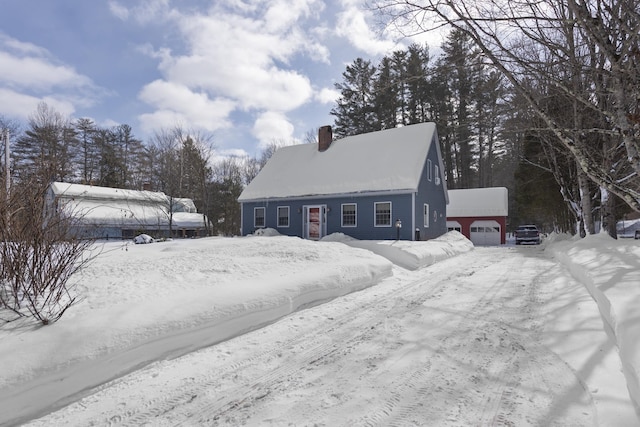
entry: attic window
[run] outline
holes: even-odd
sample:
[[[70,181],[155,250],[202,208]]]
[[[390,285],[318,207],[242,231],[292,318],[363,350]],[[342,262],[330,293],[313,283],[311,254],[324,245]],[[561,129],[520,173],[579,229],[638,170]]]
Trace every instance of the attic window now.
[[[427,161],[427,177],[428,181],[432,181],[432,162],[429,158]]]
[[[435,183],[436,185],[440,185],[440,181],[439,168],[438,166],[435,166]]]

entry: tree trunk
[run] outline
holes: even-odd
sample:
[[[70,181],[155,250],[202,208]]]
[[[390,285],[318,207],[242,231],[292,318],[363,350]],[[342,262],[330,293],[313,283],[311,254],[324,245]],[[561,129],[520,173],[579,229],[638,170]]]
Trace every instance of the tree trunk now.
[[[601,198],[601,232],[606,232],[611,238],[617,239],[616,223],[615,214],[615,198],[604,188],[600,188]]]
[[[591,198],[591,193],[589,187],[589,179],[578,165],[578,181],[580,192],[581,215],[583,227],[580,231],[580,235],[583,237],[587,234],[595,234],[595,225],[593,220]]]

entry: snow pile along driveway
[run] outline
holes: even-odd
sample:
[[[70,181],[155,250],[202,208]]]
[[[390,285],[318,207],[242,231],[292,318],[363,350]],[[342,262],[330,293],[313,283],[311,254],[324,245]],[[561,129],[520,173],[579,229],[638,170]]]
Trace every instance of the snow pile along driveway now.
[[[392,275],[392,262],[369,251],[353,248],[338,242],[313,242],[285,236],[268,237],[218,238],[182,240],[146,245],[108,243],[97,260],[78,276],[78,290],[84,301],[70,309],[60,321],[50,326],[38,328],[23,324],[4,324],[0,330],[0,424],[19,421],[43,414],[75,400],[90,388],[125,374],[157,360],[176,357],[230,338],[272,322],[301,308],[313,305],[371,286]],[[442,245],[451,256],[469,250],[469,242],[458,232],[432,242],[419,242],[425,257],[442,258]]]
[[[569,269],[572,275],[585,286],[598,305],[602,317],[613,332],[626,379],[629,392],[637,411],[640,412],[640,339],[640,323],[639,319],[640,309],[640,245],[637,240],[625,239],[614,240],[602,233],[584,238],[553,242],[547,246],[547,250]]]
[[[346,237],[338,232],[324,238],[323,241],[341,241],[350,246],[369,250],[388,259],[397,265],[410,270],[416,270],[420,268],[425,267],[459,254],[473,249],[473,244],[458,232],[452,231],[436,239],[431,240],[427,242],[419,242],[399,240],[390,240],[374,241],[358,240]]]

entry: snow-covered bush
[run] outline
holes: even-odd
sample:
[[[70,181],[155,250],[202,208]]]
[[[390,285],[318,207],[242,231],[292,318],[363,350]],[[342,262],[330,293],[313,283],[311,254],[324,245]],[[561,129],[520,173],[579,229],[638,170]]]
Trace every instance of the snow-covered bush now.
[[[140,234],[133,239],[135,244],[146,244],[153,243],[154,239],[150,236],[146,234]]]
[[[265,236],[270,237],[277,236],[281,236],[281,234],[276,230],[272,228],[261,228],[256,230],[253,234],[253,236]]]

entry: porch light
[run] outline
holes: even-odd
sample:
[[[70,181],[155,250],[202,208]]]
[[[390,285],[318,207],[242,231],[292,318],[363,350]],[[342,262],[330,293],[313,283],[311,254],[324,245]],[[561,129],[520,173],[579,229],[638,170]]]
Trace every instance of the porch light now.
[[[400,234],[400,230],[402,226],[402,223],[400,219],[397,219],[395,223],[395,225],[397,233],[397,240],[399,240]]]

